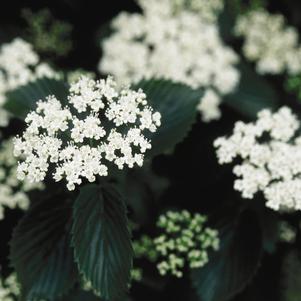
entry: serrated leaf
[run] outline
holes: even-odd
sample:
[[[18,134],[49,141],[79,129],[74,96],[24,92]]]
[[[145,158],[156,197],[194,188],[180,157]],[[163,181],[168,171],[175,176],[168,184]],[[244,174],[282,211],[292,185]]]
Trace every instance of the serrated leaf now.
[[[242,214],[238,220],[226,225],[219,231],[221,244],[220,250],[214,253],[209,257],[209,261],[204,267],[191,272],[193,284],[201,301],[227,301],[243,290],[253,277],[259,265],[262,252],[262,247],[261,230],[256,215],[252,212],[247,212]]]
[[[268,108],[272,109],[276,109],[278,105],[279,100],[276,92],[263,77],[257,74],[247,63],[241,62],[238,67],[240,72],[241,76],[240,82],[236,90],[232,93],[224,97],[224,102],[235,110],[249,118],[256,118],[258,112],[263,109]]]
[[[92,184],[82,188],[78,197],[75,202],[74,206],[73,217],[72,240],[74,248],[75,258],[78,264],[79,269],[86,280],[90,281],[94,290],[104,299],[113,300],[123,297],[127,289],[130,278],[130,272],[132,265],[132,260],[133,254],[125,207],[118,193],[110,186],[102,187]]]
[[[22,287],[22,294],[25,301],[38,301],[41,299],[50,300],[54,300],[69,291],[74,285],[77,280],[77,271],[73,256],[73,252],[70,246],[69,231],[69,226],[71,218],[71,207],[61,199],[48,199],[39,202],[30,209],[15,229],[11,243],[11,260],[12,264],[16,270],[18,279]]]
[[[150,80],[143,80],[134,86],[134,89],[141,88],[147,95],[148,104],[156,111],[160,112],[162,116],[162,124],[156,132],[148,135],[151,140],[152,149],[147,152],[147,156],[152,156],[168,152],[186,137],[196,119],[197,111],[197,107],[203,95],[203,89],[193,89],[186,85],[179,83],[175,83],[171,81],[163,79],[152,79]]]
[[[14,116],[18,118],[23,119],[27,116],[28,113],[36,108],[36,104],[38,100],[45,100],[46,96],[52,95],[56,96],[60,101],[66,101],[68,93],[68,88],[66,84],[62,81],[48,78],[44,77],[36,80],[7,93],[6,96],[6,102],[4,108]]]

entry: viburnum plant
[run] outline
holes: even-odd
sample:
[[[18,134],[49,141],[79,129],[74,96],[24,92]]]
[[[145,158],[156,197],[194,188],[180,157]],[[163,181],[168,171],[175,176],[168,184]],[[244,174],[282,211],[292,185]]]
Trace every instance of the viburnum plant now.
[[[298,301],[301,295],[300,235],[301,231],[301,145],[300,126],[301,56],[298,18],[290,16],[291,6],[285,13],[270,1],[256,0],[245,1],[229,0],[137,0],[130,11],[122,11],[99,31],[94,27],[83,34],[83,26],[88,18],[99,20],[100,10],[85,12],[79,1],[70,1],[71,26],[66,20],[54,19],[55,11],[20,9],[28,27],[20,29],[14,36],[0,41],[0,217],[1,240],[0,261],[0,301],[60,301],[133,300],[266,301]]]

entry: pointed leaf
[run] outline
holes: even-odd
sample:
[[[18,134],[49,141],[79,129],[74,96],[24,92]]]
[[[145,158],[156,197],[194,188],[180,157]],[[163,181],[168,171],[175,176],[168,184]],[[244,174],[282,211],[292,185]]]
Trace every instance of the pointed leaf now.
[[[105,299],[112,300],[122,297],[127,289],[130,277],[130,272],[132,265],[132,251],[131,242],[126,213],[126,209],[119,195],[114,190],[112,186],[106,186],[104,189],[99,186],[90,184],[81,189],[79,196],[75,201],[73,215],[73,241],[75,256],[79,268],[86,280],[90,281],[93,288],[99,295]]]
[[[67,85],[63,82],[55,79],[45,78],[41,78],[25,85],[21,86],[14,90],[7,93],[6,96],[6,102],[4,108],[13,115],[18,118],[23,119],[27,116],[28,113],[36,108],[36,104],[38,100],[44,100],[47,96],[51,95],[55,96],[62,101],[66,101],[68,93],[68,89]]]
[[[186,85],[179,83],[175,83],[171,81],[162,79],[153,79],[149,80],[143,80],[134,86],[135,89],[141,88],[146,93],[149,105],[152,106],[155,111],[159,111],[162,116],[162,124],[156,132],[147,136],[151,139],[152,149],[147,152],[147,156],[152,156],[164,153],[169,151],[173,148],[186,137],[196,119],[197,111],[197,107],[203,95],[203,90],[199,89],[195,90]]]
[[[11,260],[13,265],[16,270],[18,279],[21,283],[24,300],[29,301],[34,301],[42,299],[53,300],[69,291],[74,285],[77,279],[77,271],[70,245],[68,224],[70,224],[71,216],[71,210],[70,206],[60,199],[47,199],[36,204],[29,210],[16,228],[11,243]]]
[[[238,293],[243,290],[253,277],[259,265],[262,252],[262,247],[261,230],[257,218],[253,212],[246,212],[240,216],[239,220],[233,221],[225,226],[220,231],[221,246],[219,251],[214,253],[209,258],[209,262],[202,268],[196,270],[192,270],[192,278],[193,284],[201,301],[228,301]]]

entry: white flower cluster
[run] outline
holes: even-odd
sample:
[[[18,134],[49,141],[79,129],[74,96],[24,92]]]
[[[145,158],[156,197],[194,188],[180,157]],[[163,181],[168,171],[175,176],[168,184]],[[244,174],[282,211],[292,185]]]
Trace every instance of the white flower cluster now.
[[[242,122],[236,122],[232,136],[219,138],[213,143],[217,150],[217,156],[220,164],[229,163],[233,162],[237,157],[242,159],[242,163],[235,166],[233,170],[234,174],[240,178],[235,181],[234,188],[242,193],[243,198],[253,198],[258,191],[262,191],[267,201],[266,206],[275,210],[301,210],[301,137],[296,137],[296,133],[300,126],[300,122],[288,107],[282,107],[279,111],[273,114],[268,110],[263,110],[258,113],[258,118],[256,122],[247,124]]]
[[[229,48],[225,46],[220,38],[217,25],[206,22],[195,13],[187,10],[181,10],[176,14],[171,13],[166,1],[143,1],[143,14],[131,14],[123,12],[111,23],[115,33],[103,42],[103,57],[99,64],[99,71],[114,75],[120,83],[135,82],[143,78],[161,77],[184,83],[194,88],[203,87],[207,89],[204,101],[199,107],[203,120],[207,122],[220,117],[219,105],[221,101],[221,96],[232,92],[236,87],[240,77],[235,65],[239,57]],[[162,8],[155,12],[150,8],[152,2],[161,4]]]
[[[53,176],[57,182],[66,177],[67,183],[67,188],[71,190],[75,189],[75,185],[81,184],[83,178],[91,182],[95,181],[97,175],[105,176],[109,173],[105,160],[114,163],[121,169],[125,166],[132,168],[136,163],[139,167],[143,164],[144,154],[151,146],[150,141],[143,136],[145,131],[155,132],[160,124],[161,115],[148,106],[146,96],[141,90],[135,91],[125,88],[120,91],[116,90],[116,84],[113,79],[109,77],[105,80],[95,81],[87,77],[83,77],[78,81],[71,84],[70,93],[66,107],[62,106],[61,102],[53,96],[49,96],[46,100],[38,102],[36,110],[28,114],[26,118],[27,128],[21,137],[15,139],[14,155],[18,156],[22,155],[26,158],[18,167],[18,177],[22,180],[27,176],[30,182],[42,181],[45,177],[51,163],[55,168]]]
[[[39,63],[39,58],[30,44],[20,38],[16,38],[11,42],[3,45],[0,49],[0,126],[6,126],[8,123],[9,117],[7,112],[2,107],[6,100],[5,93],[29,82],[37,78],[45,76],[48,77],[56,77],[59,75],[51,69],[50,66],[44,63]]]
[[[216,22],[217,18],[219,14],[222,10],[224,6],[224,1],[222,0],[171,0],[137,0],[138,4],[140,5],[143,10],[153,14],[174,14],[184,9],[192,11],[198,14],[200,18],[201,18],[207,22]]]
[[[17,179],[17,159],[13,155],[13,143],[11,139],[6,141],[2,142],[0,149],[0,220],[4,218],[4,214],[5,208],[15,209],[17,207],[23,210],[28,209],[29,205],[29,199],[26,192],[36,189],[42,189],[43,185],[40,183],[30,183],[27,181],[22,182]]]
[[[16,276],[17,275],[13,274],[4,280],[2,279],[0,279],[0,300],[3,301],[13,301],[17,300],[20,295],[20,288],[18,283],[17,282]]]
[[[134,241],[134,248],[136,257],[140,258],[144,256],[153,262],[160,261],[157,265],[159,272],[162,276],[169,273],[177,277],[182,277],[185,264],[187,263],[190,268],[199,268],[205,265],[208,261],[208,249],[218,250],[219,246],[218,232],[205,226],[207,220],[206,216],[201,215],[197,213],[192,216],[186,209],[179,212],[169,211],[165,214],[160,216],[156,226],[164,233],[153,239],[145,235],[138,241]]]
[[[257,71],[262,74],[279,74],[287,71],[290,74],[295,74],[301,72],[301,48],[298,44],[298,33],[296,29],[287,25],[283,16],[278,14],[273,15],[262,9],[259,10],[255,10],[245,15],[240,16],[237,22],[235,30],[237,36],[243,36],[245,39],[243,50],[246,57],[250,60],[257,63],[256,64]]]

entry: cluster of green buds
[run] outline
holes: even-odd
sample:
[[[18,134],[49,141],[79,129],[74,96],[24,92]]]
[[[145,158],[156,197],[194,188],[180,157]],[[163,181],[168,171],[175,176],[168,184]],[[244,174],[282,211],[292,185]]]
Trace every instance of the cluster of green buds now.
[[[169,274],[179,277],[183,277],[183,270],[186,264],[192,269],[204,266],[208,261],[208,249],[217,250],[219,246],[218,232],[206,226],[207,217],[197,213],[192,215],[189,211],[184,210],[179,212],[169,211],[158,218],[157,226],[162,234],[152,239],[146,235],[142,236],[140,240],[134,242],[133,244],[136,257],[139,258],[145,257],[153,262],[157,262],[157,266],[159,273],[163,276]]]
[[[55,19],[51,13],[48,9],[44,9],[37,12],[33,12],[29,9],[25,9],[21,12],[27,24],[27,31],[28,39],[34,46],[35,50],[41,54],[53,55],[60,56],[65,56],[71,51],[72,47],[72,42],[71,38],[72,26],[68,23]]]
[[[299,101],[301,101],[301,75],[293,75],[295,76],[290,76],[286,81],[285,86],[287,91],[296,95]]]
[[[210,228],[206,227],[207,217],[197,213],[193,215],[184,209],[183,211],[179,212],[168,211],[166,214],[160,216],[156,225],[165,232],[154,240],[155,248],[161,261],[158,265],[158,270],[161,275],[166,275],[168,272],[177,277],[183,277],[183,272],[182,271],[186,262],[190,268],[199,268],[205,265],[208,261],[208,249],[218,250],[219,246],[218,232]]]
[[[297,231],[295,228],[286,221],[281,221],[279,224],[279,238],[280,242],[283,242],[292,244],[296,241]]]

